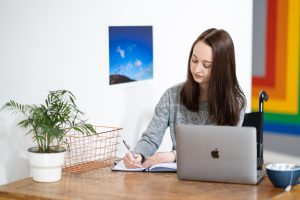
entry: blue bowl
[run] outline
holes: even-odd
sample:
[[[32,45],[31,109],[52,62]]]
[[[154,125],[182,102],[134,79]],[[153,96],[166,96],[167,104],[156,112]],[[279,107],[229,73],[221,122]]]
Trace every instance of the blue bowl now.
[[[297,166],[293,164],[285,163],[274,163],[266,166],[267,175],[274,186],[280,188],[285,188],[289,185],[291,184],[292,186],[300,183],[300,181],[298,180],[300,176],[300,166]]]

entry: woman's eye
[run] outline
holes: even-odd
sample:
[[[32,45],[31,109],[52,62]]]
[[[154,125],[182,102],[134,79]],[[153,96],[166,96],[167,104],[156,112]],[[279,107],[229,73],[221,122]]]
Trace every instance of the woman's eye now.
[[[211,64],[203,64],[204,68],[210,68],[211,66]]]
[[[193,64],[194,63],[198,63],[198,60],[194,60],[192,59]]]

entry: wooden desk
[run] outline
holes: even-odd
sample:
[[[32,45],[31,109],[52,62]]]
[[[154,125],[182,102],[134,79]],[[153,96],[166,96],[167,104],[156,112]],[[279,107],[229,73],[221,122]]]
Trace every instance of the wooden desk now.
[[[51,199],[68,199],[77,200],[86,199],[90,200],[99,199],[103,199],[107,200],[112,199],[160,199],[165,200],[170,199],[174,200],[179,199],[191,200],[196,199],[241,199],[245,200],[264,199],[270,199],[274,197],[277,199],[300,199],[300,185],[293,187],[289,194],[282,189],[274,188],[267,177],[257,186],[249,185],[232,184],[189,181],[183,181],[177,179],[176,173],[154,173],[132,172],[113,172],[107,167],[80,174],[70,174],[63,176],[62,181],[51,183],[41,183],[35,182],[28,178],[12,183],[6,185],[0,186],[0,200],[7,199],[28,199],[32,200]]]

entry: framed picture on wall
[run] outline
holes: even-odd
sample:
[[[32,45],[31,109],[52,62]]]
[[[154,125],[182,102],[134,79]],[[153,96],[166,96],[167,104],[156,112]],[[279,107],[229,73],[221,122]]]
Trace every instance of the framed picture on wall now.
[[[108,26],[109,38],[109,84],[111,85],[131,82],[144,80],[153,79],[153,35],[152,26]]]

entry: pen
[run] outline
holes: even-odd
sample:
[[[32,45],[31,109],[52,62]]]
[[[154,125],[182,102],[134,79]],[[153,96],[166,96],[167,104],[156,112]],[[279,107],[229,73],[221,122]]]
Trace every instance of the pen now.
[[[128,150],[129,150],[135,159],[137,158],[133,151],[132,151],[130,147],[125,141],[124,139],[123,142]]]

